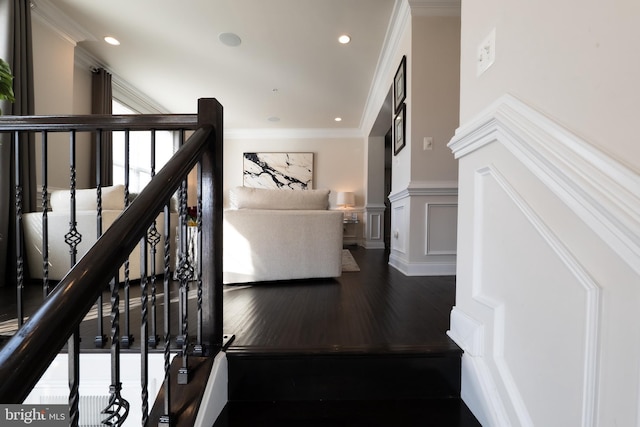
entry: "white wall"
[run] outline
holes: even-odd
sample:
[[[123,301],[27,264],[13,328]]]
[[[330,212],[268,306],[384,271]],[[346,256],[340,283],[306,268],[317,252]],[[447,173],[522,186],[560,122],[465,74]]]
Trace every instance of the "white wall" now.
[[[407,56],[406,145],[392,160],[391,225],[391,242],[390,265],[408,275],[442,275],[455,274],[457,230],[457,162],[446,145],[458,124],[459,76],[459,58],[460,22],[458,16],[413,16],[408,22],[397,56],[398,65],[403,54]],[[433,137],[433,149],[424,151],[423,137]]]
[[[48,25],[44,24],[36,13],[32,19],[35,99],[35,114],[43,115],[90,114],[91,90],[90,70],[77,67],[74,60],[75,44],[62,36]],[[48,189],[68,188],[70,180],[69,175],[69,135],[52,133],[48,138]],[[89,134],[78,134],[76,149],[76,176],[78,188],[89,188],[90,155]],[[39,188],[42,182],[40,137],[36,142],[36,177]]]
[[[412,94],[411,99],[411,181],[457,181],[458,163],[447,146],[458,125],[459,108],[460,28],[460,17],[446,17],[420,16],[412,18],[411,81]],[[423,143],[424,137],[433,137],[433,150],[424,150]]]
[[[640,87],[637,77],[640,73],[640,55],[635,54],[640,36],[640,3],[632,0],[617,0],[610,2],[567,0],[560,2],[545,0],[533,2],[516,2],[505,0],[491,0],[477,2],[462,0],[462,13],[461,122],[467,122],[503,93],[510,93],[541,110],[590,142],[636,170],[640,170],[640,146],[630,130],[640,113],[637,100],[640,96]],[[476,62],[478,46],[494,27],[496,31],[496,60],[491,69],[480,77],[476,77]]]
[[[457,289],[456,306],[452,312],[450,336],[464,348],[462,396],[485,426],[639,426],[638,405],[640,398],[640,329],[635,325],[640,297],[640,163],[632,115],[637,116],[638,108],[640,57],[633,54],[639,34],[640,4],[628,0],[601,3],[570,0],[560,3],[545,0],[533,3],[492,0],[482,2],[462,1],[461,55],[461,124],[450,146],[460,160]],[[496,61],[481,77],[475,74],[479,43],[496,28]]]
[[[314,152],[314,189],[331,189],[330,200],[331,205],[335,208],[335,201],[336,193],[340,191],[355,191],[357,206],[364,206],[364,184],[365,180],[364,169],[365,158],[364,154],[365,142],[363,138],[308,138],[256,139],[252,138],[242,139],[226,138],[224,144],[224,178],[225,200],[227,189],[237,186],[242,186],[242,174],[243,152]]]

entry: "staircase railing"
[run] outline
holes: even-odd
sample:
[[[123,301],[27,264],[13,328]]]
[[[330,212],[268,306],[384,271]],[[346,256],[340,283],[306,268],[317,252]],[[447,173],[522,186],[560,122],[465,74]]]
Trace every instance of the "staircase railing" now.
[[[111,297],[111,377],[109,406],[103,411],[108,425],[121,425],[128,412],[128,402],[121,398],[119,372],[120,340],[118,271],[137,244],[141,245],[141,331],[140,342],[142,386],[142,425],[176,425],[176,415],[172,408],[172,392],[170,388],[170,356],[172,339],[180,337],[178,385],[189,381],[189,356],[194,354],[205,357],[214,356],[223,346],[222,317],[222,165],[223,125],[222,106],[214,99],[201,99],[198,103],[198,115],[153,115],[30,117],[0,117],[0,133],[12,134],[16,152],[20,152],[23,134],[41,132],[43,142],[51,132],[66,132],[70,134],[73,152],[76,132],[100,133],[113,131],[160,130],[195,131],[151,181],[44,299],[39,308],[22,324],[22,305],[24,252],[22,238],[17,239],[17,262],[18,324],[22,326],[0,350],[0,403],[22,403],[59,352],[66,350],[69,360],[69,421],[72,426],[78,425],[80,324],[97,301],[100,310],[102,293],[108,287]],[[146,247],[150,232],[154,231],[155,219],[164,212],[164,333],[165,381],[161,392],[164,410],[157,421],[149,419],[146,373],[150,339],[148,331],[148,287],[150,274],[147,270]],[[198,266],[194,266],[185,249],[186,233],[186,176],[196,165],[198,169],[198,211],[197,216]],[[181,245],[178,249],[179,264],[175,272],[179,285],[180,312],[176,336],[172,337],[170,321],[171,289],[172,283],[169,262],[171,248],[170,229],[178,225]],[[196,335],[190,337],[188,305],[189,283],[194,277],[197,284]],[[171,197],[177,191],[180,195],[178,224],[170,225],[169,205]],[[16,229],[22,230],[21,183],[16,172]],[[70,193],[73,205],[75,190],[72,185]],[[73,231],[74,212],[69,223]],[[72,184],[75,173],[72,162]],[[100,185],[96,191],[100,199]],[[45,208],[43,222],[47,221]]]

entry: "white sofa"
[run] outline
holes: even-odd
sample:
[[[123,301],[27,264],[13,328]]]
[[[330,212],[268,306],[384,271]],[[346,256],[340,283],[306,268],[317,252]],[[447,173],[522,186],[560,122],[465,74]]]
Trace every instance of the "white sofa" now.
[[[61,280],[70,268],[70,248],[65,241],[65,235],[69,232],[70,212],[70,195],[68,190],[51,191],[50,200],[51,211],[47,213],[48,219],[48,256],[49,280]],[[76,189],[76,229],[82,236],[77,248],[76,262],[80,259],[97,240],[96,189]],[[29,277],[40,280],[43,276],[43,241],[42,212],[23,214],[23,224],[26,260]],[[122,212],[124,208],[124,186],[102,187],[102,229],[104,233]],[[129,278],[133,280],[140,279],[140,245],[137,245],[129,258]],[[164,241],[162,237],[155,256],[156,274],[162,274],[164,270]],[[164,229],[164,214],[161,213],[157,219],[157,229],[161,235]],[[177,214],[171,213],[172,231],[178,220]],[[173,251],[175,247],[175,231],[170,235]],[[124,279],[124,266],[120,270],[120,280]],[[149,247],[148,258],[148,273],[151,265]]]
[[[339,277],[342,271],[343,216],[341,212],[328,210],[328,202],[329,190],[271,190],[254,188],[236,187],[229,191],[229,208],[224,211],[223,244],[223,263],[224,283],[239,283],[282,280]]]

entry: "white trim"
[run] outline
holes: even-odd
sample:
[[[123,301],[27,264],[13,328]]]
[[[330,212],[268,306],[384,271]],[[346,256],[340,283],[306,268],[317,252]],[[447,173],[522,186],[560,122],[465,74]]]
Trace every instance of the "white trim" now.
[[[626,166],[567,130],[511,95],[504,95],[491,105],[475,119],[458,129],[449,144],[456,158],[460,158],[492,142],[499,141],[569,207],[615,251],[636,273],[640,273],[640,175]]]
[[[428,256],[445,255],[457,255],[457,249],[449,250],[436,250],[432,249],[432,245],[430,239],[432,227],[431,214],[431,209],[434,207],[453,207],[458,208],[458,203],[439,203],[429,202],[425,204],[425,248],[424,255]]]
[[[484,356],[485,326],[481,323],[454,306],[451,313],[450,322],[450,328],[446,333],[464,352],[462,359],[462,377],[463,387],[461,396],[477,418],[483,425],[494,426],[510,426],[508,415],[501,397],[496,390],[496,386]]]
[[[402,190],[389,194],[388,198],[393,203],[414,196],[458,196],[458,183],[455,181],[413,181],[409,183],[408,187]]]
[[[496,182],[545,242],[554,252],[563,264],[585,291],[586,296],[585,319],[585,344],[583,374],[585,384],[582,399],[582,426],[592,426],[596,424],[598,401],[599,354],[601,306],[602,293],[600,287],[569,250],[528,204],[523,196],[514,189],[496,167],[492,165],[481,169],[476,172],[479,176],[490,177]],[[494,314],[494,357],[496,365],[522,425],[534,426],[515,381],[504,358],[504,305],[486,297],[481,290],[483,284],[479,275],[474,275],[476,289],[473,296],[475,300],[492,309]],[[476,212],[484,212],[482,192],[482,185],[476,180],[475,192]],[[476,224],[474,241],[478,249],[483,238],[480,228]],[[477,263],[481,263],[481,259],[475,258]]]
[[[398,51],[405,29],[410,23],[410,9],[407,0],[396,0],[394,6],[389,24],[375,71],[375,72],[360,122],[360,128],[363,132],[372,129],[387,95],[391,87],[391,76],[393,76],[397,65],[395,62],[395,56]]]
[[[452,276],[456,274],[456,261],[414,262],[408,262],[392,251],[389,257],[389,265],[390,265],[407,276]],[[395,250],[398,252],[404,253],[405,252]]]
[[[228,401],[228,364],[225,352],[219,352],[216,356],[204,391],[199,409],[194,422],[194,427],[209,427],[213,425],[221,413]]]
[[[225,139],[258,139],[262,140],[299,139],[325,139],[330,138],[334,139],[345,138],[364,138],[364,134],[362,130],[353,128],[345,129],[327,129],[319,128],[315,129],[311,128],[298,129],[294,128],[276,129],[267,129],[233,129],[224,131],[224,135]]]
[[[38,19],[53,30],[63,38],[75,46],[82,41],[96,41],[97,39],[91,32],[71,19],[65,14],[49,0],[31,0],[32,16]]]
[[[461,4],[460,0],[451,0],[447,1],[439,0],[409,0],[412,16],[461,16]]]

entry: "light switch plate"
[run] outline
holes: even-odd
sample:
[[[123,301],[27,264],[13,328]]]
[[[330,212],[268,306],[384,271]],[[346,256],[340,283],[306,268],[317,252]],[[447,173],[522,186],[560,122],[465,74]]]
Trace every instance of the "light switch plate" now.
[[[486,38],[482,42],[478,47],[477,56],[477,75],[479,76],[485,72],[495,61],[495,44],[496,32],[494,28]]]

